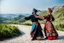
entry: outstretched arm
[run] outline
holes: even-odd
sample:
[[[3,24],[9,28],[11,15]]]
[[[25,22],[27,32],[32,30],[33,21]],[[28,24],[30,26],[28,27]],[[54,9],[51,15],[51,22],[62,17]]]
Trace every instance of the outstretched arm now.
[[[34,16],[37,18],[44,20],[44,16]]]
[[[29,17],[25,17],[24,19],[26,20],[30,20],[30,15]]]

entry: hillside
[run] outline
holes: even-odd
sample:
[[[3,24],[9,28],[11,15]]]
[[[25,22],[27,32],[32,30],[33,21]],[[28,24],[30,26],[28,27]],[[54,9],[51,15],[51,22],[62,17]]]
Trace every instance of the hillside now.
[[[53,16],[55,17],[54,25],[55,23],[56,29],[64,31],[64,8],[62,8],[60,9],[54,13],[53,12]]]
[[[59,30],[64,31],[64,8],[56,7],[52,10],[55,12],[52,13],[55,19],[56,20],[52,23],[54,24],[56,29]],[[46,11],[39,13],[40,17],[41,16],[47,15],[47,11]],[[54,10],[57,9],[56,11]]]

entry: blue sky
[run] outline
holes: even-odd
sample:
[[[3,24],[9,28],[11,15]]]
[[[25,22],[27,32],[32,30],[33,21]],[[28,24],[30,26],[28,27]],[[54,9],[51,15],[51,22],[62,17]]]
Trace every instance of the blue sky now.
[[[5,14],[10,13],[31,13],[32,9],[35,8],[40,10],[44,10],[48,8],[49,7],[57,6],[64,5],[64,0],[1,0],[0,3],[1,1],[0,5],[1,9],[0,7],[1,10],[0,13],[5,13],[3,14],[7,13]]]

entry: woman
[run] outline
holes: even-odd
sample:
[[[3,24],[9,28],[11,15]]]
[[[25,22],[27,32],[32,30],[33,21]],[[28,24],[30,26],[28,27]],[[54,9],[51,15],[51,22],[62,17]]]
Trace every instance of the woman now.
[[[54,17],[53,17],[51,8],[48,8],[48,15],[46,16],[36,16],[34,17],[39,18],[43,20],[46,19],[46,22],[44,27],[44,31],[45,35],[48,40],[53,40],[58,38],[58,34],[55,29],[53,23],[52,25],[52,21],[54,21]]]
[[[32,29],[31,34],[32,40],[39,40],[43,38],[43,35],[41,26],[39,22],[38,23],[39,18],[35,18],[35,16],[39,16],[37,14],[38,11],[35,9],[33,9],[32,15],[28,16],[30,17],[25,17],[26,20],[30,20],[31,18],[32,24]]]

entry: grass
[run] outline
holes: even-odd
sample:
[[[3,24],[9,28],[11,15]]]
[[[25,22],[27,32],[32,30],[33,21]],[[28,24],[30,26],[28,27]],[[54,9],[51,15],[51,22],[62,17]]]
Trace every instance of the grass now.
[[[27,25],[31,26],[32,24],[33,23],[29,20],[25,22],[24,21],[23,25]]]
[[[59,30],[64,31],[64,8],[63,8],[61,9],[60,9],[54,13],[53,14],[53,15],[55,18],[54,24],[56,29]]]

